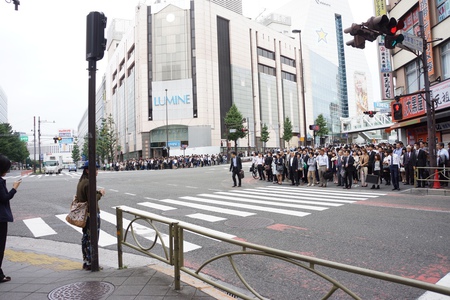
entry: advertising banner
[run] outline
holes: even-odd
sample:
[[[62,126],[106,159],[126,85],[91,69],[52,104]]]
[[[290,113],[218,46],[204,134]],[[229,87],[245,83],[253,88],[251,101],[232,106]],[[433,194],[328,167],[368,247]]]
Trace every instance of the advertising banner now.
[[[70,129],[59,129],[58,132],[58,136],[64,138],[71,138],[72,136],[72,130]]]
[[[427,41],[431,41],[432,40],[431,29],[430,14],[428,0],[419,0],[419,8],[421,12],[422,10],[423,16],[423,17],[425,37]],[[426,55],[427,57],[428,75],[431,76],[434,74],[434,65],[432,49],[432,43],[427,43],[427,48]]]
[[[166,120],[166,104],[167,106],[167,110],[168,120],[172,120],[189,119],[193,118],[192,86],[192,79],[182,79],[184,80],[160,81],[156,81],[152,82],[152,93],[153,97],[152,101],[153,113],[153,120]]]

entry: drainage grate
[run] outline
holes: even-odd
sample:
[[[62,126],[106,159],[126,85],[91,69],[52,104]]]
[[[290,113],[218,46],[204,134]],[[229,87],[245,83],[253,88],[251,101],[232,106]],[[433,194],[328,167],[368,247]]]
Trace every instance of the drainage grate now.
[[[87,299],[94,300],[100,300],[105,299],[112,294],[115,288],[113,284],[107,282],[95,281],[86,281],[84,282],[79,282],[66,285],[55,289],[51,291],[48,295],[48,300],[66,300],[70,299],[77,300]]]
[[[274,220],[266,218],[256,217],[245,217],[247,218],[232,219],[225,222],[225,226],[226,225],[233,228],[237,228],[252,229],[263,228],[273,224]]]

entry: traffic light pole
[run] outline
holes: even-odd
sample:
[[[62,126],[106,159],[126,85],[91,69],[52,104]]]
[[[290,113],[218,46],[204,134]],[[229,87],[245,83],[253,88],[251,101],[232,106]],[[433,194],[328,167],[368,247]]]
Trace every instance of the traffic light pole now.
[[[427,55],[427,41],[425,35],[423,16],[423,12],[419,10],[419,17],[420,33],[423,40],[423,48],[421,57],[424,76],[424,81],[425,95],[427,123],[428,139],[428,146],[430,162],[430,167],[437,167],[436,152],[436,137],[435,114],[435,109],[434,100],[431,100],[430,83],[428,74]]]
[[[95,97],[96,75],[96,60],[88,60],[89,82],[88,94],[89,99],[88,108],[88,130],[89,134],[88,138],[89,142],[88,146],[89,160],[88,170],[89,174],[88,178],[89,182],[89,225],[91,249],[91,271],[99,271],[98,248],[98,233],[97,206],[96,171],[96,155],[95,151],[96,143],[95,112],[96,114],[95,104],[96,100]]]

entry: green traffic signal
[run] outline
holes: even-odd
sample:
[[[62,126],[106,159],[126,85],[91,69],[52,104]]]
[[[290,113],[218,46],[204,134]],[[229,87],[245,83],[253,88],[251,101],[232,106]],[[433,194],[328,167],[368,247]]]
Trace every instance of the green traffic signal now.
[[[398,34],[400,35],[389,36],[391,35],[386,35],[385,38],[385,47],[388,49],[394,49],[396,45],[401,44],[404,40],[404,35],[402,34]]]

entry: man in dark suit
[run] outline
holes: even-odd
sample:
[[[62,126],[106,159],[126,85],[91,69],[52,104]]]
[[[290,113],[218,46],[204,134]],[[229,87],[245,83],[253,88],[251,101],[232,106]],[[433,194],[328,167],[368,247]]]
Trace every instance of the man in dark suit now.
[[[368,154],[369,158],[368,163],[368,174],[373,174],[373,167],[375,159],[375,156],[376,152],[374,150],[374,145],[372,144],[371,143],[368,147]]]
[[[287,165],[289,170],[289,174],[291,182],[291,185],[299,185],[298,178],[298,159],[294,152],[292,150],[288,159]]]
[[[426,184],[425,177],[425,170],[426,169],[422,168],[426,166],[427,158],[427,154],[423,148],[423,142],[416,142],[415,144],[415,148],[416,160],[414,165],[415,167],[419,167],[418,172],[418,179],[422,179],[417,181],[417,187],[425,187],[425,182]]]
[[[402,166],[404,167],[405,171],[405,185],[414,184],[414,178],[413,163],[415,159],[415,157],[414,152],[410,151],[413,150],[409,144],[406,148],[406,152],[403,156]]]
[[[240,157],[236,155],[236,152],[234,151],[232,152],[231,153],[231,157],[230,170],[232,173],[232,178],[234,183],[233,187],[237,187],[235,186],[241,187],[241,181],[240,172],[242,169],[242,162]],[[238,186],[236,183],[236,175],[238,179]]]
[[[273,180],[272,164],[273,160],[272,153],[269,151],[267,154],[267,155],[264,160],[264,166],[266,173],[268,182],[272,182]]]
[[[344,183],[345,183],[344,189],[351,189],[352,184],[353,180],[353,174],[355,170],[355,166],[354,165],[355,161],[354,157],[350,154],[350,150],[345,150],[345,152],[343,160],[343,167],[346,173],[346,175],[344,179]]]

